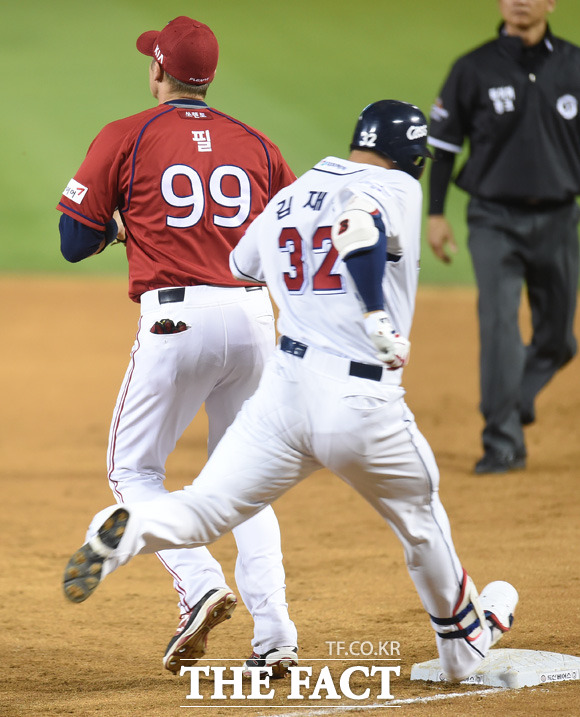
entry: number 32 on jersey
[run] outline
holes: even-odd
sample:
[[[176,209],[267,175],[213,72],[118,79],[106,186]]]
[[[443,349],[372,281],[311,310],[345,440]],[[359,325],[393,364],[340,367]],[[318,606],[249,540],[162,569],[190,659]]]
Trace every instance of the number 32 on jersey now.
[[[313,255],[322,257],[320,263],[310,279],[308,264],[304,261],[303,246],[303,240],[298,230],[294,227],[289,227],[282,229],[278,240],[280,251],[288,254],[289,268],[284,273],[284,281],[288,291],[295,294],[302,294],[310,281],[313,293],[344,293],[343,277],[337,270],[337,264],[341,262],[338,253],[332,242],[330,225],[317,228],[312,240]]]

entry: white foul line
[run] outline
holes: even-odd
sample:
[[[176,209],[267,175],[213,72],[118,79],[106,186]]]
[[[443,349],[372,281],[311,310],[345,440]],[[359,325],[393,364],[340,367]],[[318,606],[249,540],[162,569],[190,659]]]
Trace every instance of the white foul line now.
[[[508,691],[507,688],[501,687],[458,693],[438,694],[433,696],[390,700],[380,704],[343,706],[337,706],[324,709],[319,709],[310,711],[306,714],[316,717],[334,714],[339,712],[362,711],[372,710],[381,708],[396,707],[405,705],[427,703],[442,700],[467,697],[475,695],[482,696]],[[304,717],[304,712],[299,711],[276,715],[276,717]],[[257,717],[271,717],[268,715],[260,715]]]
[[[396,707],[413,704],[420,704],[449,699],[469,697],[474,695],[481,696],[487,696],[503,692],[509,691],[509,688],[501,687],[484,689],[458,693],[440,694],[425,697],[421,697],[389,700],[379,704],[340,706],[335,706],[324,709],[311,709],[312,705],[294,706],[311,710],[305,714],[314,717],[321,717],[326,715],[330,715],[342,712],[359,711],[361,712],[384,708]],[[304,717],[305,713],[300,711],[278,714],[274,717]],[[229,705],[230,709],[249,707],[251,705]],[[265,709],[283,709],[285,705],[273,705]],[[181,705],[182,708],[198,707],[200,705]],[[271,717],[271,715],[265,714],[256,717]],[[208,707],[222,707],[225,705],[212,705]]]

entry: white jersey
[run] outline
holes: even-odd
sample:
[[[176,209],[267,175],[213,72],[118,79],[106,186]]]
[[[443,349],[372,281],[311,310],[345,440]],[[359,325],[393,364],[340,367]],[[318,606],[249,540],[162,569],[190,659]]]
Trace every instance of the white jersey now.
[[[364,306],[359,298],[354,282],[332,243],[331,226],[353,195],[359,195],[374,202],[379,210],[386,232],[388,257],[383,282],[384,305],[393,325],[406,338],[410,334],[418,279],[422,194],[420,183],[405,172],[328,157],[272,198],[264,211],[251,225],[230,257],[231,270],[239,278],[266,281],[279,311],[278,327],[279,333],[330,353],[366,363],[380,364],[373,344],[366,334],[363,321]]]

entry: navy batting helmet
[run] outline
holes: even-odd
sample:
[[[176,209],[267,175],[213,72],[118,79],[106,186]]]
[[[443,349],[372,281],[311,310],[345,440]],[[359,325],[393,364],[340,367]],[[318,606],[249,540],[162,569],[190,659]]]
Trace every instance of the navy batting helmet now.
[[[426,118],[418,107],[408,103],[394,100],[381,100],[367,106],[359,116],[355,129],[350,149],[369,150],[379,153],[396,163],[399,169],[419,180],[425,165],[425,158],[433,158],[426,145],[428,131]]]

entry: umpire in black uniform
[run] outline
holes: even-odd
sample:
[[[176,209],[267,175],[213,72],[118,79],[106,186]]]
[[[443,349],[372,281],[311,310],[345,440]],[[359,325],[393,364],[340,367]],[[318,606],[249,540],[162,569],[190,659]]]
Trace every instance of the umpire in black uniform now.
[[[444,215],[444,204],[456,154],[460,152],[465,138],[469,140],[469,155],[455,182],[470,195],[467,218],[469,233],[468,242],[479,292],[481,410],[486,424],[482,434],[484,455],[475,465],[475,473],[498,473],[526,467],[526,449],[522,427],[535,421],[535,396],[576,353],[577,346],[573,331],[578,285],[578,206],[574,198],[580,194],[580,48],[551,34],[547,19],[557,0],[498,0],[503,20],[498,37],[456,60],[432,109],[429,143],[437,149],[429,180],[428,242],[436,255],[445,262],[451,261],[445,247],[456,250],[452,230]],[[524,347],[517,322],[523,282],[525,282],[531,311],[533,334],[530,345]]]

